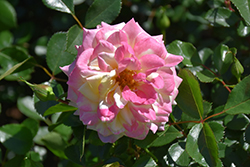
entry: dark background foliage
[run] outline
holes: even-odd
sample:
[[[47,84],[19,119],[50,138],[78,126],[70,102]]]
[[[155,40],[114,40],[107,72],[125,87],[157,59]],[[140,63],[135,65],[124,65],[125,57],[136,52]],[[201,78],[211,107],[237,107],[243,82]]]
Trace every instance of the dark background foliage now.
[[[210,77],[211,80],[203,79],[197,74],[205,68],[197,65],[180,64],[178,69],[183,68],[189,69],[194,75],[198,75],[203,101],[209,102],[207,112],[207,116],[221,112],[228,99],[229,92],[224,86],[226,85],[231,89],[250,73],[249,40],[250,27],[233,4],[229,1],[219,0],[122,0],[122,7],[120,13],[112,23],[128,22],[132,17],[151,35],[164,34],[164,41],[168,50],[176,53],[177,43],[188,50],[187,56],[194,57],[190,51],[194,50],[194,54],[203,51],[209,55],[201,63],[218,74],[217,79]],[[171,125],[167,134],[173,134],[173,139],[160,147],[158,147],[151,132],[144,142],[133,141],[124,137],[114,144],[102,144],[95,132],[86,131],[87,142],[85,155],[81,162],[70,155],[79,143],[65,148],[63,155],[50,149],[50,144],[40,145],[39,142],[35,142],[39,147],[46,148],[47,154],[35,165],[54,166],[71,166],[76,165],[97,166],[118,161],[125,166],[155,166],[156,160],[159,166],[185,166],[189,165],[198,166],[201,162],[185,151],[187,135],[190,131],[189,139],[192,134],[191,128],[201,130],[198,124],[193,122],[171,129]],[[6,30],[10,35],[6,44],[0,48],[0,53],[4,51],[4,47],[19,47],[35,59],[38,64],[49,70],[46,61],[46,53],[47,43],[53,34],[60,31],[67,32],[71,26],[77,23],[71,15],[47,8],[41,0],[7,0],[16,10],[17,26]],[[211,120],[217,123],[204,124],[202,129],[212,129],[218,144],[220,163],[216,162],[219,167],[221,163],[226,166],[233,165],[247,166],[249,159],[249,137],[246,142],[244,136],[249,135],[249,115],[242,113],[236,116],[223,114]],[[51,79],[42,68],[36,66],[29,72],[18,75],[16,79],[6,78],[0,81],[0,126],[15,123],[22,123],[27,117],[20,108],[17,101],[24,97],[32,96],[33,92],[25,82],[16,81],[20,75],[31,83],[42,83]],[[216,64],[218,56],[210,56],[215,54],[221,55],[221,51],[233,52],[245,70],[237,76],[231,73],[232,61],[227,68],[221,66],[221,72]],[[85,0],[85,2],[75,5],[75,14],[84,27],[87,10],[94,0]],[[77,123],[73,124],[69,119],[75,119],[65,115],[61,122],[72,127],[73,135],[68,135],[70,141],[82,135],[78,128],[84,128]],[[171,121],[198,121],[181,111],[181,106],[175,106]],[[1,162],[14,158],[4,145],[0,143],[1,153]],[[175,149],[182,153],[182,157],[175,160],[173,155]],[[67,90],[65,82],[58,81],[62,87],[61,94]],[[61,79],[68,79],[65,75],[61,73],[55,76]],[[160,142],[161,136],[164,140],[165,133],[157,133]],[[0,61],[0,75],[5,70]],[[41,121],[38,126],[45,127],[45,123]],[[184,72],[180,74],[185,78],[188,74]],[[5,39],[0,35],[0,41],[4,41]],[[203,134],[210,136],[210,131]],[[207,164],[213,164],[213,160]],[[65,153],[67,158],[63,159]],[[248,128],[248,133],[244,132]],[[33,159],[32,162],[38,162]],[[223,87],[222,80],[225,84]]]

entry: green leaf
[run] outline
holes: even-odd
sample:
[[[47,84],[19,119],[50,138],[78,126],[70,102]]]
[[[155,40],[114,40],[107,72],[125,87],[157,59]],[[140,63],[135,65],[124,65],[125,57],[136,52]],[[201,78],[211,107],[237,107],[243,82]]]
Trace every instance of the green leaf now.
[[[212,130],[214,134],[216,141],[218,142],[222,139],[224,135],[224,131],[225,127],[221,126],[223,125],[217,122],[213,121],[212,122],[208,122],[208,124]]]
[[[157,147],[159,147],[167,144],[171,142],[175,139],[183,136],[181,132],[178,131],[175,127],[167,125],[165,128],[165,131],[161,132],[156,132],[158,133],[154,134],[151,132],[148,133],[147,137],[143,140],[135,140],[135,144],[142,148]]]
[[[76,145],[78,144],[74,145],[71,145],[66,148],[65,148],[64,152],[65,154],[68,158],[69,159],[75,163],[82,165],[84,165],[84,160],[85,162],[84,158],[81,158],[80,153],[80,145]]]
[[[66,112],[73,111],[77,110],[77,108],[63,103],[60,103],[51,107],[47,110],[45,111],[44,116],[45,116],[59,112]]]
[[[181,108],[181,110],[190,116],[196,118],[202,118],[203,112],[203,100],[202,98],[199,84],[195,77],[189,70],[184,69],[179,72],[179,75],[183,80],[179,88],[179,93],[176,99],[177,102],[179,107]]]
[[[208,115],[207,114],[211,112],[212,107],[212,103],[206,102],[208,101],[203,101],[203,110],[204,110],[203,114],[203,118],[204,118]]]
[[[242,113],[246,114],[250,114],[249,105],[250,107],[250,92],[249,90],[250,76],[246,76],[242,81],[237,84],[229,95],[227,102],[224,109],[226,113],[231,114],[238,114]]]
[[[11,32],[6,30],[7,31],[0,31],[0,50],[4,48],[4,47],[8,47],[12,44],[13,40],[13,36]]]
[[[226,127],[232,130],[245,130],[245,129],[250,122],[250,119],[244,114],[240,114],[236,115],[227,115],[224,120],[224,125],[225,123]]]
[[[212,56],[213,52],[211,49],[207,48],[204,48],[198,52],[199,56],[201,60],[202,64],[205,64],[208,58]]]
[[[210,83],[214,81],[216,77],[212,72],[206,69],[200,72],[196,72],[198,73],[196,74],[198,78],[201,82],[208,83]]]
[[[23,154],[27,153],[30,149],[33,143],[32,140],[33,139],[32,134],[30,130],[24,126],[19,124],[8,124],[1,127],[0,128],[0,142],[3,143],[4,146],[10,150],[11,150],[17,154]]]
[[[86,14],[85,23],[85,27],[88,28],[92,28],[96,26],[102,22],[103,21],[107,23],[111,23],[118,15],[120,13],[121,7],[121,0],[95,0],[92,4],[88,10]]]
[[[28,80],[32,71],[33,71],[31,67],[35,67],[34,66],[36,63],[34,59],[28,55],[28,54],[23,48],[14,46],[12,47],[8,47],[1,50],[0,55],[0,67],[1,65],[2,69],[0,69],[0,74],[3,74],[0,76],[0,80],[3,79],[4,76],[6,80],[15,80],[19,79],[20,76],[24,78],[28,78]]]
[[[137,160],[136,161],[132,167],[156,167],[157,165],[155,161],[149,156],[147,155],[143,155],[145,156],[139,156],[141,157]]]
[[[34,106],[34,101],[32,97],[28,96],[25,97],[19,98],[18,98],[17,102],[17,106],[20,111],[26,116],[33,119],[38,120],[45,120],[45,118],[40,114],[36,112],[36,110]]]
[[[1,80],[11,74],[16,70],[23,65],[28,61],[33,58],[30,57],[28,58],[23,61],[19,63],[18,63],[11,68],[7,70],[7,71],[0,75],[0,80]]]
[[[191,157],[198,163],[203,166],[216,166],[219,162],[218,152],[218,148],[214,134],[210,127],[207,123],[202,124],[200,123],[201,124],[196,124],[190,131],[187,138],[186,149],[186,150]]]
[[[77,45],[81,45],[83,40],[83,30],[77,25],[72,26],[68,31],[67,34],[67,42],[66,51],[74,55],[77,55],[77,51],[75,47]]]
[[[27,153],[24,159],[21,164],[21,167],[43,167],[43,164],[41,162],[40,155],[37,153],[33,151],[31,151]]]
[[[250,124],[249,124],[246,129],[245,132],[244,137],[245,135],[245,141],[250,144]]]
[[[22,125],[23,125],[28,128],[31,132],[32,133],[32,137],[33,139],[36,135],[38,131],[39,127],[38,121],[35,120],[30,118],[25,119],[22,123]]]
[[[232,63],[233,61],[234,56],[231,50],[225,45],[224,44],[217,46],[215,49],[215,51],[213,57],[214,64],[216,68],[220,74],[224,74],[228,69]]]
[[[74,14],[74,7],[73,0],[42,0],[43,2],[48,8],[62,12],[72,14]]]
[[[185,66],[190,67],[196,66],[202,64],[201,60],[196,49],[191,43],[179,41],[180,40],[175,40],[175,41],[171,43],[167,46],[167,50],[168,52],[176,55],[180,55],[184,58],[182,62]]]
[[[206,13],[205,18],[209,21],[211,25],[216,26],[220,26],[229,27],[235,24],[238,20],[239,19],[235,13],[230,10],[226,8],[217,8],[215,9],[211,9]]]
[[[5,30],[16,27],[17,22],[16,18],[16,14],[15,10],[11,4],[7,1],[5,0],[1,0],[0,3],[0,31]]]
[[[240,81],[241,74],[244,72],[244,68],[241,64],[239,60],[235,57],[234,56],[234,61],[232,66],[231,69],[232,74]]]
[[[67,146],[67,144],[63,139],[60,134],[53,132],[49,132],[51,133],[46,134],[42,139],[43,142],[48,149],[57,156],[61,158],[67,159],[67,158],[64,153],[64,150]]]
[[[250,33],[250,26],[246,26],[243,22],[244,21],[241,21],[238,28],[237,27],[237,32],[239,36],[244,37],[248,36]]]
[[[190,161],[189,155],[187,153],[185,149],[185,142],[177,142],[179,143],[175,143],[169,147],[168,151],[171,157],[176,164],[182,166],[188,166]]]
[[[62,32],[58,33],[56,33],[53,35],[48,43],[47,50],[46,61],[47,59],[47,64],[54,75],[55,75],[61,72],[61,70],[62,69],[58,68],[72,63],[75,58],[75,55],[73,55],[67,52],[65,52],[66,48],[66,37],[67,39],[66,33]]]
[[[249,0],[231,0],[231,1],[236,7],[241,15],[249,26],[250,24],[250,4]]]

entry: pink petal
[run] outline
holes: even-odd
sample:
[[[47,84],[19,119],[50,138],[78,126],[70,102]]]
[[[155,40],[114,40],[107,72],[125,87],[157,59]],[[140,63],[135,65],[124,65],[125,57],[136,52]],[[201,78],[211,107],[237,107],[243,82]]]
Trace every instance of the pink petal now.
[[[128,44],[133,47],[134,46],[136,37],[141,33],[145,33],[145,31],[138,25],[139,24],[135,22],[134,19],[132,19],[128,22],[127,22],[125,26],[124,26],[122,30],[127,34],[128,38]]]
[[[168,53],[168,54],[165,60],[166,67],[173,67],[180,63],[183,59],[183,57],[182,56],[178,56],[174,55]]]
[[[157,55],[153,54],[148,54],[150,55],[145,55],[140,58],[141,68],[142,71],[144,72],[148,70],[149,69],[155,68],[159,67],[164,66],[165,63],[164,60]]]
[[[120,30],[121,31],[114,32],[116,33],[111,34],[107,40],[107,41],[111,43],[115,46],[121,45],[123,43],[127,43],[127,35],[124,33],[126,32],[124,32]]]
[[[142,56],[147,55],[153,54],[157,55],[162,58],[165,58],[165,56],[167,53],[166,49],[163,43],[160,43],[156,40],[152,38],[147,38],[140,41],[134,46],[134,50],[136,57],[140,59]]]
[[[113,53],[115,51],[115,47],[110,43],[106,41],[102,40],[100,41],[99,42],[99,43],[94,49],[92,56],[90,57],[90,61],[91,61],[96,58],[99,54],[104,52],[105,53]]]

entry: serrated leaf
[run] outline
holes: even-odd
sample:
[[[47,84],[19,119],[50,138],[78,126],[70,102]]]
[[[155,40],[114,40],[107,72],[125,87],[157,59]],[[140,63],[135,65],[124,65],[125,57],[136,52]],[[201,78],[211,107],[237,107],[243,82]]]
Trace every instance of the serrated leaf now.
[[[206,20],[207,20],[214,26],[220,26],[229,27],[235,24],[238,20],[238,18],[236,14],[230,10],[226,8],[221,8],[221,7],[219,8],[211,9],[207,12],[205,16]]]
[[[165,131],[161,132],[157,132],[156,134],[149,132],[147,136],[144,140],[135,140],[135,144],[142,148],[157,147],[159,147],[167,144],[171,142],[178,137],[182,137],[183,135],[182,133],[178,131],[175,127],[167,125],[165,128]]]
[[[190,116],[196,118],[202,118],[203,112],[203,100],[202,98],[199,84],[195,77],[189,70],[184,69],[179,72],[179,75],[183,80],[179,88],[179,93],[176,99],[177,102],[179,107],[181,108],[181,110]]]
[[[102,22],[103,21],[107,23],[111,23],[118,15],[120,13],[121,7],[121,0],[95,0],[92,4],[88,10],[86,14],[85,23],[85,27],[88,28],[92,28],[96,26]]]
[[[47,63],[48,66],[53,73],[55,75],[61,72],[61,70],[62,69],[58,68],[72,63],[76,56],[77,55],[73,55],[67,52],[65,52],[66,48],[66,39],[67,37],[65,32],[61,32],[59,33],[55,33],[51,38],[49,42],[48,42],[46,59]]]
[[[224,127],[219,123],[214,121],[212,122],[208,122],[209,125],[212,130],[212,131],[214,134],[216,141],[218,142],[222,139],[224,135],[224,131],[225,127]]]
[[[250,76],[246,76],[242,81],[237,84],[229,95],[227,102],[224,109],[226,113],[235,115],[236,114],[244,113],[245,114],[250,114],[249,105],[250,107],[250,84],[249,86],[250,80]]]
[[[29,129],[22,125],[18,124],[8,124],[1,127],[0,128],[0,141],[4,146],[10,150],[11,150],[17,154],[23,154],[27,153],[30,149],[33,143],[32,140],[32,134]]]
[[[180,55],[184,58],[182,62],[185,66],[190,67],[196,66],[202,64],[201,60],[196,49],[191,43],[179,41],[180,40],[177,40],[171,43],[167,46],[167,50],[168,52],[176,55]]]
[[[185,149],[185,143],[183,142],[178,143],[180,142],[172,144],[169,148],[168,151],[171,157],[176,164],[182,166],[188,166],[190,161],[189,155],[187,153]]]
[[[226,45],[222,44],[222,45],[217,46],[215,49],[213,57],[214,64],[216,68],[220,74],[224,74],[228,69],[232,63],[233,61],[234,56],[231,50]]]
[[[83,40],[83,30],[77,25],[72,26],[68,31],[67,34],[67,42],[66,51],[74,55],[77,55],[77,51],[75,47],[77,45],[81,45]]]
[[[0,3],[0,31],[5,30],[16,27],[17,22],[15,9],[13,7],[9,2],[5,0],[1,0]]]
[[[250,24],[250,1],[248,0],[231,0],[231,1],[236,7],[241,15],[249,26]]]
[[[51,107],[45,111],[44,116],[45,116],[59,112],[66,112],[73,111],[77,110],[77,108],[72,106],[67,105],[67,104],[60,103]]]
[[[73,0],[42,0],[43,2],[48,8],[62,12],[72,14],[74,14],[74,7]]]

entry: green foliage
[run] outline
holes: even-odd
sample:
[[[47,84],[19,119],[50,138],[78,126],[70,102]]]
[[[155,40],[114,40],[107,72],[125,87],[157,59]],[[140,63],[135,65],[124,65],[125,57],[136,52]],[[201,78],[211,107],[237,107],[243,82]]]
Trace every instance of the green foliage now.
[[[73,167],[88,166],[107,167],[130,166],[134,167],[175,166],[249,166],[250,145],[250,75],[249,41],[250,27],[250,0],[184,0],[164,0],[160,1],[136,0],[53,0],[31,1],[0,0],[0,130],[0,162],[3,167],[37,167],[50,166]],[[68,104],[66,87],[67,77],[61,73],[60,67],[71,64],[78,55],[74,45],[81,45],[83,37],[83,29],[82,22],[85,28],[94,28],[102,22],[113,24],[129,21],[132,17],[151,35],[163,34],[164,42],[169,53],[182,56],[184,60],[177,67],[179,76],[183,80],[179,88],[179,93],[176,99],[177,103],[169,117],[169,121],[162,131],[154,133],[150,131],[145,139],[140,140],[124,137],[112,144],[102,142],[96,132],[87,128],[74,112],[78,109]]]
[[[86,14],[85,25],[86,28],[92,28],[96,26],[101,23],[101,21],[105,20],[106,23],[111,23],[117,16],[120,12],[121,8],[121,0],[95,0],[88,10]]]

